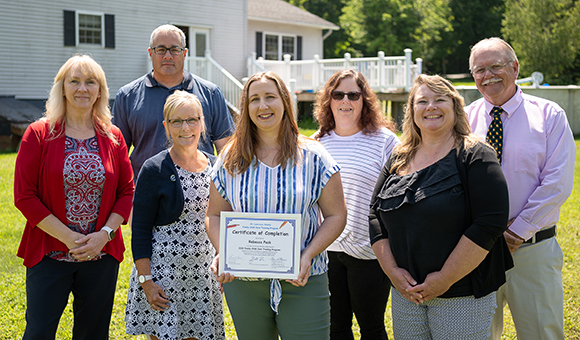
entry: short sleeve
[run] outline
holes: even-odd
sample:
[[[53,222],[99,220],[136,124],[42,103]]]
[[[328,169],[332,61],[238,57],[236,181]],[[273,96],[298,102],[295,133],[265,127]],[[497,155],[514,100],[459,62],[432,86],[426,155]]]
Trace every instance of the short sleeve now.
[[[326,186],[327,183],[334,174],[340,171],[340,167],[334,159],[323,146],[319,141],[309,140],[306,149],[310,152],[314,153],[319,158],[320,162],[320,172],[322,188]]]

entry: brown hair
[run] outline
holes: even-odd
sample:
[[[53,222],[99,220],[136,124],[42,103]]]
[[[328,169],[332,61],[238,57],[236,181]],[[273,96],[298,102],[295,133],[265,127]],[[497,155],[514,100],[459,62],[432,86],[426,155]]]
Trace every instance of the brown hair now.
[[[366,80],[363,74],[355,70],[347,69],[337,72],[329,79],[323,88],[317,94],[317,100],[315,105],[314,116],[319,125],[319,130],[315,137],[318,139],[335,129],[336,125],[330,104],[332,100],[331,93],[339,86],[341,81],[347,78],[352,78],[361,90],[363,103],[362,110],[359,122],[359,126],[364,134],[370,134],[375,132],[384,126],[395,132],[396,128],[395,123],[386,119],[382,113],[380,103],[375,93]]]
[[[249,78],[244,87],[241,94],[239,103],[240,113],[236,130],[227,145],[229,150],[224,160],[224,168],[232,175],[245,172],[252,164],[256,155],[256,151],[259,142],[257,128],[250,118],[249,111],[249,88],[254,82],[264,79],[270,80],[274,82],[282,100],[284,108],[284,113],[277,139],[281,149],[278,155],[278,162],[284,168],[288,160],[293,160],[295,165],[299,158],[298,148],[300,141],[300,136],[289,91],[281,78],[273,72],[260,72]]]
[[[464,99],[449,81],[442,77],[437,75],[432,76],[421,74],[414,80],[413,85],[410,91],[405,109],[405,114],[402,127],[401,143],[396,148],[396,159],[391,167],[390,171],[394,173],[401,169],[406,167],[413,158],[417,151],[421,143],[422,139],[421,131],[414,121],[414,99],[417,91],[422,85],[426,85],[429,89],[437,94],[446,96],[452,99],[454,107],[455,117],[455,123],[453,127],[453,132],[456,147],[462,143],[467,147],[471,146],[480,140],[472,134],[467,115],[464,110]]]

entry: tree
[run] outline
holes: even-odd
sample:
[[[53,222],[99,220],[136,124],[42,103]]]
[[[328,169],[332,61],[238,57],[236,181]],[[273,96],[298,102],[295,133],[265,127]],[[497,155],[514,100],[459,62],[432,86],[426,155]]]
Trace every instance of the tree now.
[[[450,0],[449,5],[451,9],[453,18],[452,24],[453,28],[452,43],[451,52],[447,60],[447,73],[465,73],[469,71],[469,66],[468,61],[471,49],[473,45],[482,39],[492,37],[499,37],[501,33],[501,27],[504,10],[504,0]]]
[[[520,62],[520,73],[525,77],[536,71],[542,72],[548,82],[554,82],[561,83],[574,81],[573,78],[578,79],[580,70],[576,64],[579,58],[580,48],[580,34],[578,30],[580,11],[580,4],[574,0],[506,0],[506,10],[502,30],[506,39],[512,44]]]
[[[418,57],[423,57],[424,71],[431,73],[445,74],[447,61],[452,54],[456,44],[453,37],[453,17],[451,9],[449,5],[449,0],[415,0],[415,6],[418,12],[421,16],[420,25],[415,31],[414,37],[417,43],[417,48],[414,54]]]
[[[347,5],[343,7],[343,13],[340,18],[340,25],[352,39],[352,44],[363,56],[376,55],[378,51],[384,51],[386,55],[401,55],[405,48],[416,48],[415,30],[420,26],[420,15],[416,10],[412,1],[400,0],[350,0]]]
[[[290,3],[322,18],[339,26],[339,18],[342,13],[342,10],[348,0],[285,0]],[[324,54],[323,58],[340,58],[349,48],[350,44],[350,40],[344,29],[341,29],[332,33],[324,42]]]

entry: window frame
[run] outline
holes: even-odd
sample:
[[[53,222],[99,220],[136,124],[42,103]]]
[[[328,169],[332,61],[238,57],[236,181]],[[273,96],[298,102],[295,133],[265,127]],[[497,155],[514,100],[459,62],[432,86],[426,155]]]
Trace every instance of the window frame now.
[[[101,12],[88,11],[82,10],[75,10],[75,42],[76,46],[99,46],[105,49],[105,28],[106,30],[105,23],[105,13]],[[86,15],[99,16],[101,21],[101,44],[92,43],[80,42],[80,24],[79,15]]]
[[[268,36],[276,36],[277,38],[278,58],[275,60],[282,61],[284,54],[289,54],[292,56],[292,60],[298,60],[298,35],[294,34],[279,33],[267,32],[263,32],[262,37],[262,55],[265,60],[274,60],[272,59],[266,59],[266,40]],[[283,40],[285,37],[293,39],[293,53],[283,53]]]

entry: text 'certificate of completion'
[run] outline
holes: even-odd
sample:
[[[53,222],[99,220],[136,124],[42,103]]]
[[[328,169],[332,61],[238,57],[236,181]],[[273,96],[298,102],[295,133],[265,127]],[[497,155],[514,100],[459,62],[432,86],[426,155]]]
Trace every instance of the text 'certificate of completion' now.
[[[301,233],[301,214],[242,213],[234,212],[221,212],[220,221],[220,241],[219,274],[226,272],[239,277],[290,279],[297,279],[299,274]]]

